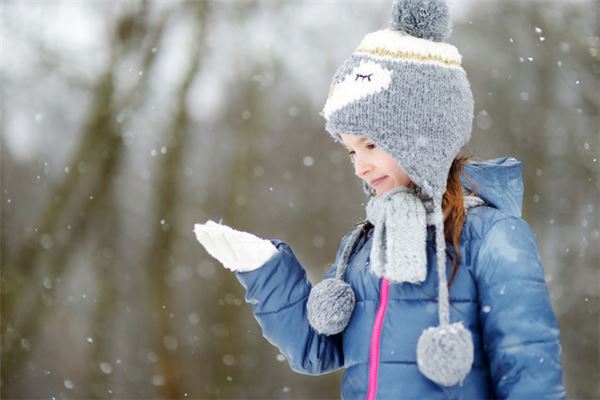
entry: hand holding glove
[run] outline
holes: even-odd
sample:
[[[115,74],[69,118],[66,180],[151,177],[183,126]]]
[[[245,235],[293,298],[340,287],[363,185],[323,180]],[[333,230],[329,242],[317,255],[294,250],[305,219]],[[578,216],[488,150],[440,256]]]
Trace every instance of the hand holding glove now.
[[[269,240],[265,240],[249,233],[235,230],[225,225],[216,223],[209,219],[205,224],[195,224],[194,228],[194,232],[198,241],[204,246],[208,253],[222,263],[224,267],[233,271],[245,272],[254,270],[265,264],[278,250]]]

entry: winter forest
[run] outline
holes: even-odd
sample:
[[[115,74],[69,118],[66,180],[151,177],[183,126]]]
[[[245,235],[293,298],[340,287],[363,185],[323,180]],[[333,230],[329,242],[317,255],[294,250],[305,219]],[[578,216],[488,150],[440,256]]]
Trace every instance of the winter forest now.
[[[365,195],[344,148],[328,137],[320,114],[334,70],[352,52],[366,33],[387,27],[390,1],[241,0],[195,1],[6,1],[0,7],[1,113],[1,397],[60,399],[103,398],[294,398],[338,398],[342,371],[314,378],[292,372],[284,356],[263,337],[236,278],[205,251],[192,234],[193,224],[212,219],[264,238],[282,239],[292,247],[314,284],[332,264],[340,238],[364,217]],[[600,104],[599,7],[597,1],[457,0],[449,3],[454,27],[449,41],[460,50],[476,101],[472,138],[464,152],[483,160],[510,155],[521,161],[525,185],[523,216],[536,234],[554,310],[559,320],[568,398],[600,398],[600,239],[599,212]]]

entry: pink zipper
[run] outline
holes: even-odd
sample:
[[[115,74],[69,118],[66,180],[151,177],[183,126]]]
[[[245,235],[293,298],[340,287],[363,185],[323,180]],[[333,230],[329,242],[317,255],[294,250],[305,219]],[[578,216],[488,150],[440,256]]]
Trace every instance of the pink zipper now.
[[[374,400],[377,392],[378,374],[380,344],[381,332],[384,318],[387,307],[389,295],[389,281],[382,277],[379,305],[376,315],[372,331],[370,350],[369,367],[369,378],[367,400]]]

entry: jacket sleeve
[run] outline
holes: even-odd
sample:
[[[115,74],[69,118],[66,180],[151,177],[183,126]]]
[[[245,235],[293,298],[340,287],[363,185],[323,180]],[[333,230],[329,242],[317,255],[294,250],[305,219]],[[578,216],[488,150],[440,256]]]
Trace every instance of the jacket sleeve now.
[[[262,329],[263,335],[269,342],[276,346],[287,359],[292,370],[299,373],[310,375],[319,375],[342,368],[344,363],[342,339],[342,334],[328,336],[318,334],[309,324],[306,311],[306,305],[311,287],[305,271],[289,246],[284,242],[277,240],[270,240],[277,247],[278,252],[262,266],[254,271],[244,272],[236,272],[236,276],[246,290],[245,300],[252,305],[252,310],[255,318]],[[333,277],[335,272],[335,262],[326,274],[324,278]],[[344,246],[340,246],[336,258],[337,263]]]
[[[491,378],[496,397],[501,399],[510,398],[561,398],[565,397],[559,326],[551,304],[535,236],[525,220],[515,217],[508,217],[494,223],[485,235],[477,256],[477,281],[480,305],[479,311],[482,330],[484,347],[489,363]]]

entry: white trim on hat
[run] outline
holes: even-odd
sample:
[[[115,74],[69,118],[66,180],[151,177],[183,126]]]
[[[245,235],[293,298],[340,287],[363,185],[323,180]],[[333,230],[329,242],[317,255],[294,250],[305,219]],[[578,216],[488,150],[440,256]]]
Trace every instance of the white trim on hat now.
[[[363,39],[354,54],[359,54],[366,53],[377,58],[398,60],[398,58],[405,59],[414,59],[418,61],[431,61],[451,66],[456,66],[460,67],[462,57],[455,46],[442,42],[436,42],[411,36],[401,31],[397,31],[388,29],[385,29],[367,34]]]

